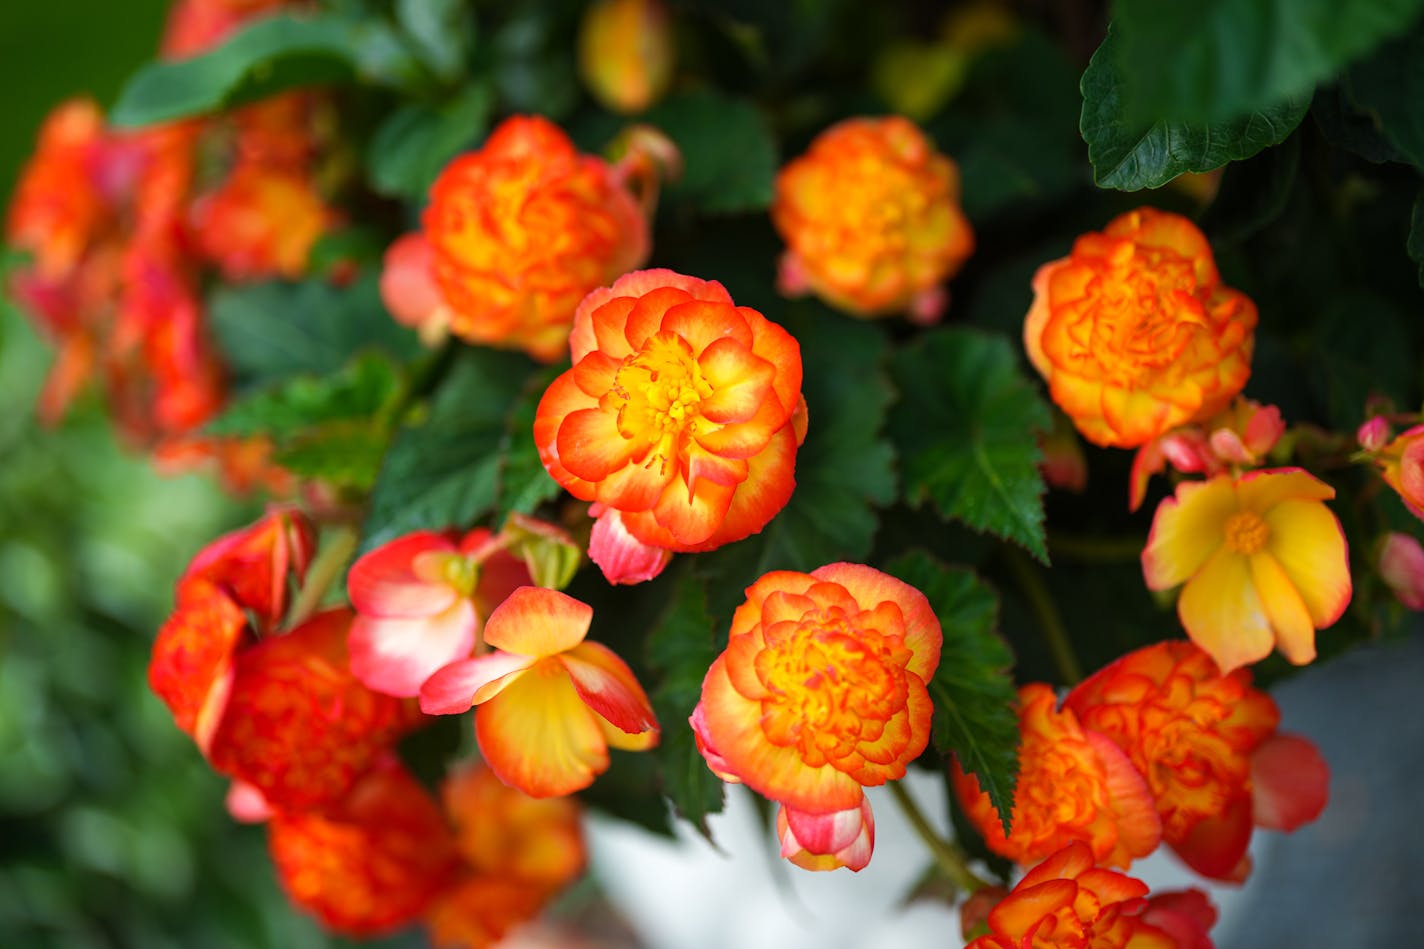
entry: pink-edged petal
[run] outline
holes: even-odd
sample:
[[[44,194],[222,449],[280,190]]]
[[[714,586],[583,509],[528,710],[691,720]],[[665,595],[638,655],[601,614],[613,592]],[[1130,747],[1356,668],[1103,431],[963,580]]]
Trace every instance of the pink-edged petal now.
[[[731,771],[730,767],[717,751],[708,734],[703,706],[700,700],[689,719],[689,723],[693,731],[696,747],[711,771],[724,781],[730,783],[741,783],[740,777]],[[720,658],[714,662],[712,669],[715,669]]]
[[[381,546],[360,557],[351,567],[347,579],[347,590],[353,609],[364,616],[383,617],[417,617],[430,616],[447,610],[460,595],[450,584],[432,582],[431,578],[417,574],[415,567],[416,557],[433,552],[455,554],[457,547],[446,534],[429,531],[418,531]]]
[[[705,480],[697,485],[690,498],[687,490],[676,484],[664,491],[653,511],[657,523],[668,531],[682,548],[693,548],[706,542],[721,526],[731,503],[735,488]]]
[[[827,871],[845,867],[857,872],[867,866],[873,852],[874,838],[874,817],[868,799],[863,799],[859,807],[828,814],[813,814],[784,806],[778,809],[777,830],[781,843],[781,855],[797,866],[811,871]]]
[[[1191,640],[1214,658],[1224,676],[1238,667],[1264,659],[1275,647],[1275,638],[1268,615],[1253,585],[1248,558],[1224,549],[1206,563],[1184,587],[1178,602],[1179,617]]]
[[[673,487],[677,474],[676,466],[665,462],[661,457],[654,455],[644,459],[642,463],[631,463],[611,472],[596,488],[597,499],[600,503],[627,513],[634,513],[653,509],[663,493]]]
[[[1196,574],[1224,543],[1226,521],[1238,508],[1230,477],[1222,476],[1206,482],[1183,482],[1177,489],[1175,496],[1163,499],[1156,511],[1146,546],[1141,557],[1145,580],[1149,589],[1164,590],[1180,585]]]
[[[619,430],[614,413],[600,407],[575,411],[566,417],[558,428],[557,449],[560,462],[575,477],[592,482],[600,482],[614,472],[627,466],[645,444],[643,439],[625,437]]]
[[[476,715],[476,735],[484,760],[502,781],[536,798],[570,794],[589,786],[597,775],[607,769],[609,762],[606,741],[594,715],[580,698],[561,663],[547,659],[539,663],[479,709]]]
[[[1279,651],[1293,664],[1302,665],[1315,659],[1315,627],[1298,591],[1275,559],[1263,550],[1249,557],[1252,582],[1270,621]]]
[[[818,854],[832,854],[849,846],[861,832],[864,824],[864,799],[861,804],[845,810],[826,813],[813,813],[783,806],[789,829],[801,847]]]
[[[1338,519],[1323,504],[1310,501],[1285,501],[1262,515],[1272,532],[1266,548],[1280,565],[1301,597],[1315,626],[1320,629],[1331,625],[1343,614],[1352,596],[1352,582],[1349,569],[1347,543]]]
[[[615,585],[631,585],[651,580],[660,574],[670,561],[671,552],[665,548],[643,543],[630,533],[623,521],[622,512],[609,508],[596,519],[590,534],[588,552],[589,559],[597,565],[608,582]]]
[[[544,657],[563,652],[581,643],[586,635],[593,615],[591,607],[561,592],[532,586],[516,589],[491,614],[486,624],[485,640],[490,646],[531,657]]]
[[[425,714],[460,714],[479,702],[488,701],[510,685],[535,662],[533,658],[510,653],[497,652],[450,663],[435,672],[423,684],[420,690],[420,706]]]
[[[1189,830],[1184,839],[1173,843],[1173,848],[1188,866],[1207,878],[1240,883],[1249,869],[1246,854],[1252,831],[1252,803],[1249,796],[1243,795],[1227,803],[1220,815],[1200,821]]]
[[[409,697],[419,694],[423,683],[441,667],[468,656],[474,646],[478,623],[474,608],[469,600],[459,599],[443,612],[429,617],[410,619],[383,619],[357,615],[351,626],[348,643],[351,673],[370,689],[387,695]]]
[[[755,416],[770,391],[777,367],[729,338],[720,338],[711,343],[697,358],[704,379],[712,385],[712,394],[700,402],[700,410],[703,416],[719,424],[745,421]]]
[[[1322,501],[1332,499],[1335,495],[1334,488],[1300,468],[1278,468],[1252,471],[1242,475],[1237,484],[1237,493],[1243,509],[1264,513],[1284,501],[1295,500]]]
[[[694,354],[699,355],[716,341],[726,337],[747,350],[753,345],[753,334],[740,308],[724,304],[692,300],[668,307],[662,318],[660,326],[661,331],[675,333],[689,344]]]
[[[598,715],[626,733],[635,734],[658,730],[657,720],[646,694],[627,664],[609,648],[599,643],[584,641],[559,656],[580,698]]]
[[[1055,913],[1072,905],[1078,894],[1078,884],[1071,879],[1052,878],[1026,887],[1022,882],[1015,887],[1011,898],[1002,901],[990,911],[988,921],[993,933],[1011,938],[1015,947],[1020,945],[1018,940],[1023,939],[1023,945],[1031,946],[1032,942],[1024,938],[1045,919],[1051,919]],[[1085,941],[1078,945],[1088,945]]]
[[[1103,862],[1125,868],[1135,859],[1145,856],[1155,850],[1162,838],[1162,824],[1154,798],[1143,776],[1132,763],[1131,759],[1109,738],[1089,729],[1083,729],[1083,735],[1104,769],[1104,784],[1115,819],[1118,837],[1114,851],[1104,857]]]
[[[1259,745],[1252,753],[1250,765],[1251,769],[1253,819],[1256,825],[1269,829],[1289,832],[1316,819],[1328,803],[1329,767],[1314,744],[1303,737],[1286,734],[1277,734]]]
[[[872,609],[882,602],[892,602],[899,607],[904,623],[906,645],[914,655],[906,668],[925,682],[929,681],[938,667],[943,640],[941,625],[930,603],[921,591],[888,574],[865,565],[850,563],[835,563],[818,568],[810,574],[817,579],[838,584],[846,589],[864,609]]]
[[[599,351],[590,353],[576,364],[572,370],[575,383],[583,393],[595,399],[600,399],[612,389],[618,369],[622,366],[621,361]]]

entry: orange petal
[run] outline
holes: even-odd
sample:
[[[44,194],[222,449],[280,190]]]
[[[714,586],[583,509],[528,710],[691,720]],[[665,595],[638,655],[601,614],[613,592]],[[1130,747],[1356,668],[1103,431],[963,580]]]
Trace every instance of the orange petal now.
[[[1339,521],[1325,505],[1314,501],[1293,500],[1280,503],[1262,515],[1272,531],[1266,548],[1279,564],[1301,597],[1314,625],[1323,628],[1333,624],[1343,613],[1352,596],[1352,582],[1349,569],[1347,543]]]
[[[485,642],[496,648],[526,656],[539,657],[551,656],[568,650],[582,642],[587,633],[593,614],[591,607],[561,592],[526,585],[516,590],[492,612],[486,624]]]
[[[1110,739],[1092,730],[1084,729],[1084,737],[1103,766],[1104,782],[1115,821],[1117,840],[1113,852],[1102,856],[1102,862],[1125,869],[1134,859],[1146,856],[1157,848],[1162,836],[1162,823],[1152,794],[1144,778],[1124,752]]]
[[[998,904],[989,914],[989,925],[994,933],[1018,940],[1025,936],[1045,918],[1071,906],[1078,895],[1078,885],[1071,879],[1052,878],[1026,887],[1021,881],[1010,895]]]
[[[1067,257],[1041,265],[1035,274],[1031,284],[1034,298],[1024,323],[1023,338],[1025,350],[1030,362],[1043,378],[1048,379],[1052,374],[1052,365],[1043,353],[1041,339],[1046,325],[1051,316],[1048,290],[1051,270],[1064,262]]]
[[[572,372],[575,383],[581,392],[594,399],[600,399],[612,389],[621,361],[599,351],[590,353],[574,365]]]
[[[697,547],[701,550],[709,550],[761,531],[787,504],[795,487],[794,471],[797,442],[793,425],[788,424],[776,433],[763,451],[750,459],[747,479],[738,485],[726,512],[712,537]]]
[[[1191,640],[1214,658],[1224,676],[1240,666],[1258,661],[1270,654],[1276,642],[1268,615],[1252,583],[1248,558],[1224,549],[1205,564],[1183,589],[1178,604],[1179,617]]]
[[[536,798],[571,794],[590,785],[608,766],[607,744],[593,714],[580,698],[563,666],[555,661],[540,662],[480,708],[476,715],[476,734],[481,752],[489,766],[501,780]]]
[[[1278,649],[1292,664],[1303,665],[1315,659],[1315,627],[1298,591],[1279,564],[1270,554],[1260,551],[1248,558],[1252,582],[1270,620]]]
[[[599,643],[584,641],[560,656],[580,698],[601,717],[626,733],[638,734],[659,729],[656,717],[645,693],[628,665],[607,647]]]
[[[1164,590],[1180,585],[1195,575],[1224,544],[1225,522],[1238,508],[1230,476],[1221,476],[1206,482],[1182,482],[1173,497],[1165,498],[1157,508],[1142,559],[1145,581],[1150,590]]]
[[[575,477],[592,482],[601,482],[612,473],[627,466],[647,443],[645,439],[625,437],[618,427],[616,414],[600,407],[575,411],[566,417],[558,427],[556,446],[560,463]]]
[[[776,369],[773,364],[755,354],[731,338],[717,338],[701,352],[697,361],[704,378],[712,385],[713,393],[699,404],[703,416],[719,424],[745,421],[753,417],[767,398]]]
[[[691,493],[679,484],[672,484],[664,491],[653,512],[656,522],[670,532],[681,549],[695,548],[707,541],[720,528],[730,506],[735,488],[702,479]]]
[[[718,339],[728,338],[744,349],[749,350],[753,342],[752,332],[739,308],[728,304],[690,301],[674,305],[667,309],[661,320],[660,330],[674,332],[690,345],[693,353],[699,356]]]
[[[927,598],[917,589],[890,575],[866,565],[847,563],[835,563],[818,568],[810,573],[813,577],[838,584],[846,589],[864,609],[872,609],[881,602],[892,602],[899,607],[904,623],[906,645],[914,655],[905,668],[927,683],[938,667],[943,638],[941,625]]]

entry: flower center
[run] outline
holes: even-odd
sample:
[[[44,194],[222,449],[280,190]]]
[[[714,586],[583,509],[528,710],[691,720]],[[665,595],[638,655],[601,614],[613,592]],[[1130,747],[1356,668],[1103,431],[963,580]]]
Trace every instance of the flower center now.
[[[649,339],[640,352],[627,356],[615,375],[611,393],[623,403],[617,407],[617,423],[620,433],[629,438],[641,438],[655,444],[671,438],[675,443],[699,416],[701,401],[712,394],[712,386],[703,376],[689,344],[679,334],[663,330]]]
[[[1227,519],[1224,532],[1226,545],[1233,551],[1246,555],[1253,554],[1262,548],[1270,538],[1270,528],[1262,518],[1254,512],[1245,511],[1234,514]]]

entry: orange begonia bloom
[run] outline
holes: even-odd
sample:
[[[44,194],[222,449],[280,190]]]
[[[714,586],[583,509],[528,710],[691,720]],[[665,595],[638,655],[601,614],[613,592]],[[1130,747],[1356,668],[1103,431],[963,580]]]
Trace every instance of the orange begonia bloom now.
[[[648,698],[627,665],[606,646],[584,640],[593,616],[591,607],[555,590],[521,586],[492,611],[484,629],[484,642],[500,651],[453,662],[432,675],[420,689],[421,708],[429,714],[455,714],[480,704],[475,720],[476,735],[485,761],[501,780],[537,798],[567,794],[586,787],[609,766],[608,746],[640,751],[655,746],[660,732]]]
[[[1022,737],[1019,749],[1019,769],[1009,836],[1005,837],[1000,817],[975,777],[953,766],[953,787],[964,810],[991,850],[1024,865],[1045,859],[1074,839],[1088,843],[1095,861],[1123,868],[1154,850],[1162,837],[1161,823],[1146,783],[1125,754],[1106,738],[1082,726],[1069,708],[1059,711],[1053,689],[1041,684],[1029,684],[1020,688],[1018,713]]]
[[[953,161],[939,152],[913,123],[902,117],[847,119],[822,132],[804,155],[788,163],[777,176],[771,214],[774,225],[789,246],[782,262],[782,290],[792,294],[806,287],[832,305],[855,316],[876,317],[909,310],[922,319],[935,319],[947,303],[940,283],[954,275],[974,249],[973,232],[959,205],[959,173]]]
[[[451,332],[471,342],[520,349],[547,363],[562,356],[576,307],[587,293],[642,263],[649,250],[648,225],[636,201],[613,168],[599,158],[580,154],[562,130],[543,118],[515,116],[497,127],[480,150],[460,157],[448,164],[433,186],[422,223],[433,252],[433,274],[450,308]]]
[[[1291,663],[1306,664],[1315,658],[1314,630],[1334,624],[1349,602],[1352,590],[1345,537],[1337,519],[1323,502],[1334,497],[1334,489],[1298,467],[1252,471],[1237,478],[1225,473],[1205,482],[1184,482],[1157,509],[1142,561],[1147,587],[1163,591],[1185,583],[1178,601],[1178,614],[1190,638],[1213,657],[1224,672],[1261,660],[1277,647]]]
[[[294,903],[317,916],[329,929],[352,936],[371,936],[389,932],[415,921],[453,880],[459,863],[451,832],[432,798],[393,758],[366,774],[331,812],[276,812],[268,824],[268,843],[280,882]]]
[[[1143,918],[1148,890],[1145,884],[1120,872],[1096,867],[1090,846],[1075,840],[1034,867],[988,915],[990,934],[977,937],[966,949],[1179,949],[1177,940]]]
[[[714,661],[704,680],[701,700],[691,718],[699,749],[713,771],[726,780],[740,781],[784,807],[793,844],[783,834],[783,851],[807,852],[800,865],[821,868],[844,865],[859,869],[870,856],[870,819],[862,788],[898,779],[928,743],[932,707],[926,685],[939,663],[942,629],[926,598],[915,588],[868,566],[838,562],[806,574],[780,570],[764,575],[747,590],[747,601],[735,611],[727,649]],[[808,859],[817,855],[836,858],[823,863]]]
[[[218,266],[226,280],[240,282],[276,277],[297,278],[305,272],[309,252],[318,239],[337,223],[337,213],[323,200],[309,174],[280,167],[270,167],[254,162],[240,162],[216,190],[197,200],[192,211],[194,233],[201,253]]]
[[[546,470],[572,495],[603,505],[604,517],[616,516],[635,542],[672,551],[706,551],[760,531],[791,497],[796,449],[805,431],[800,346],[787,332],[751,308],[735,306],[723,285],[662,270],[629,273],[607,288],[595,290],[579,305],[570,342],[574,367],[552,382],[537,408],[533,434]]]
[[[1102,231],[1079,236],[1070,256],[1041,266],[1032,281],[1035,297],[1024,324],[1024,344],[1031,362],[1049,384],[1050,395],[1088,440],[1105,447],[1137,447],[1181,424],[1209,417],[1227,406],[1249,377],[1257,313],[1251,299],[1221,284],[1210,248],[1201,232],[1187,218],[1145,207],[1117,217]]]
[[[1317,816],[1326,801],[1328,772],[1313,746],[1302,739],[1275,734],[1280,716],[1272,697],[1252,687],[1250,670],[1238,669],[1223,677],[1209,655],[1189,642],[1158,643],[1129,653],[1076,686],[1064,702],[1084,725],[1117,744],[1145,778],[1162,820],[1163,838],[1191,867],[1212,878],[1241,880],[1249,868],[1245,857],[1253,824],[1289,830]]]
[[[660,0],[596,0],[586,10],[579,30],[578,57],[579,73],[590,93],[605,107],[620,113],[643,112],[665,93],[672,79],[675,47],[670,13]]]

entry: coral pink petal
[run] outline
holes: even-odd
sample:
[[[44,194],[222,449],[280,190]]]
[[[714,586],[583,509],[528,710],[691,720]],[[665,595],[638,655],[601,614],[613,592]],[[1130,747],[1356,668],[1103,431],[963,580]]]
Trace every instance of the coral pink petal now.
[[[606,508],[595,522],[590,534],[588,556],[599,568],[608,582],[617,585],[631,585],[651,580],[660,574],[670,561],[671,552],[664,548],[643,543],[628,532],[620,511]]]
[[[446,535],[434,532],[421,531],[407,535],[368,552],[355,562],[348,573],[347,590],[353,609],[361,615],[383,617],[416,617],[429,616],[447,610],[458,597],[457,591],[448,584],[433,583],[415,573],[414,562],[419,555],[431,552],[455,553],[457,548]]]
[[[1304,737],[1278,733],[1253,750],[1250,763],[1251,767],[1253,818],[1257,825],[1268,829],[1288,832],[1316,819],[1323,810],[1328,800],[1329,768],[1316,746]]]
[[[229,786],[225,799],[226,810],[234,820],[244,823],[263,823],[272,817],[275,811],[258,788],[251,784],[240,780],[233,780]]]
[[[1103,857],[1104,862],[1125,868],[1135,859],[1146,856],[1157,848],[1162,836],[1162,825],[1153,796],[1144,778],[1124,752],[1110,738],[1089,729],[1083,729],[1084,737],[1103,766],[1105,787],[1116,822],[1118,838],[1114,852]]]
[[[421,710],[427,714],[460,714],[479,702],[488,701],[514,682],[518,676],[536,661],[532,658],[509,653],[492,653],[481,656],[453,662],[439,669],[426,680],[420,690]]]
[[[1179,617],[1191,640],[1214,658],[1224,676],[1242,665],[1253,663],[1268,656],[1275,645],[1275,636],[1267,613],[1252,583],[1248,558],[1224,549],[1210,560],[1184,587],[1178,602]]]
[[[646,694],[625,662],[607,647],[599,643],[585,641],[559,656],[581,699],[598,715],[626,733],[638,734],[658,729],[658,724]]]
[[[1220,815],[1202,820],[1189,830],[1184,839],[1173,843],[1173,848],[1189,867],[1207,878],[1240,883],[1252,830],[1252,800],[1244,794],[1227,804]]]
[[[437,314],[446,302],[433,273],[433,250],[422,232],[404,234],[389,246],[385,254],[379,285],[381,299],[394,318],[401,324],[417,328]]]
[[[667,268],[651,268],[625,274],[617,279],[610,288],[610,295],[639,297],[662,287],[671,287],[684,291],[695,299],[710,302],[732,303],[731,297],[722,284],[714,280],[706,280],[681,274]]]
[[[805,849],[816,854],[833,854],[851,845],[860,833],[864,823],[863,806],[859,804],[853,808],[827,813],[811,813],[791,807],[785,807],[788,825],[797,842]]]
[[[535,797],[566,795],[585,788],[608,767],[607,744],[595,716],[583,702],[559,663],[541,663],[480,708],[476,715],[476,734],[484,760],[503,782]]]
[[[419,694],[423,683],[441,667],[468,656],[474,645],[478,621],[473,605],[467,599],[456,600],[445,612],[430,617],[410,619],[383,619],[358,615],[352,624],[348,642],[351,673],[369,688],[391,696],[410,697]]]
[[[493,647],[531,657],[551,656],[565,651],[582,642],[587,633],[593,614],[591,607],[561,592],[527,585],[515,590],[492,612],[486,624],[485,641]]]

